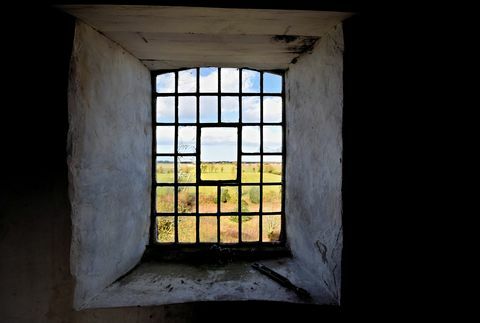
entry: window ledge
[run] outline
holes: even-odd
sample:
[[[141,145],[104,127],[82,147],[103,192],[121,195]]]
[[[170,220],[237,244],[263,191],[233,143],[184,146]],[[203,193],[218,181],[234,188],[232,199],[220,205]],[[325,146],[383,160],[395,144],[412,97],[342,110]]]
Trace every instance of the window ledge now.
[[[260,262],[288,278],[293,284],[306,290],[311,294],[311,300],[302,300],[292,291],[280,285],[251,267],[252,262],[236,262],[221,266],[217,265],[192,265],[186,264],[149,262],[143,263],[126,276],[104,289],[101,293],[92,299],[84,308],[99,308],[133,306],[148,306],[203,301],[232,301],[253,300],[282,301],[296,303],[331,304],[336,303],[320,281],[305,271],[295,259],[289,258],[264,261]]]

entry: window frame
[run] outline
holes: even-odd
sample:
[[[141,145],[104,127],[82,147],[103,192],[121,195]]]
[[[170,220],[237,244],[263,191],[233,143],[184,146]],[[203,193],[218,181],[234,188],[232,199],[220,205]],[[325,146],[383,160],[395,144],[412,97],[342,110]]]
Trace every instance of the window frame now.
[[[285,174],[286,166],[286,147],[285,70],[259,70],[248,68],[238,68],[239,78],[239,92],[221,92],[221,69],[230,67],[201,66],[176,69],[164,69],[151,71],[152,105],[152,177],[149,249],[161,249],[194,252],[204,250],[211,250],[212,246],[216,245],[233,250],[242,251],[255,249],[260,254],[274,255],[282,252],[285,248],[287,238],[286,231],[285,196],[286,178]],[[206,128],[228,128],[230,127],[237,128],[237,180],[202,180],[200,171],[201,137],[201,129]],[[217,193],[217,201],[220,201],[221,188],[225,186],[238,186],[238,210],[234,212],[220,212],[220,202],[217,203],[217,212],[206,214],[199,212],[199,186],[218,186]],[[263,183],[263,164],[264,156],[282,156],[282,171],[281,182]],[[282,132],[282,152],[263,152],[263,126],[281,126]],[[238,243],[222,243],[220,239],[220,217],[232,216],[239,216]],[[242,169],[242,156],[260,156],[260,178],[258,183],[241,183]],[[182,126],[196,126],[196,153],[181,153],[177,152],[178,144],[178,129]],[[156,134],[157,126],[174,126],[174,153],[156,153]],[[195,214],[178,213],[178,188],[182,186],[195,187],[196,193],[196,210]],[[281,210],[276,212],[263,212],[263,186],[280,185],[282,190],[281,199]],[[196,158],[196,183],[178,183],[178,159],[179,155]],[[174,178],[173,183],[156,183],[156,160],[158,156],[167,156],[174,157]],[[241,188],[246,186],[258,186],[260,190],[259,212],[241,212]],[[159,213],[156,209],[156,190],[157,186],[165,186],[174,187],[174,213]],[[158,123],[156,117],[156,105],[157,97],[174,97],[175,111],[174,123]],[[260,152],[252,152],[242,153],[242,126],[258,126],[260,130]],[[194,216],[196,220],[196,242],[178,242],[178,216]],[[213,216],[217,218],[217,242],[199,242],[199,220],[201,216]],[[259,240],[254,242],[242,241],[241,216],[246,215],[259,215]],[[262,241],[264,215],[281,215],[281,227],[279,240],[271,242]],[[174,233],[174,242],[157,242],[157,227],[156,218],[161,215],[174,217],[175,224]],[[208,96],[217,97],[218,102],[217,122],[200,122],[200,96]],[[260,97],[260,122],[242,122],[242,97]],[[282,97],[282,122],[264,122],[264,97]],[[180,96],[196,98],[196,121],[188,123],[179,123],[178,110],[178,104]],[[239,97],[239,117],[238,122],[221,122],[221,97]],[[218,88],[216,92],[200,92],[200,68],[207,68],[213,67],[218,69]],[[192,69],[196,69],[196,92],[178,92],[178,72]],[[256,93],[243,93],[242,88],[242,73],[244,69],[260,73],[260,91]],[[175,79],[174,93],[156,93],[156,76],[167,73],[175,73]],[[264,73],[275,74],[282,77],[282,89],[280,93],[264,93]]]

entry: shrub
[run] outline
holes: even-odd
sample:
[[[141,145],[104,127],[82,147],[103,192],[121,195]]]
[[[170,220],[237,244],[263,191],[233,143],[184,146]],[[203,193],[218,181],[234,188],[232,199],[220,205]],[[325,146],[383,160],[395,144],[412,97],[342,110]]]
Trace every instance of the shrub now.
[[[261,203],[260,202],[260,188],[255,186],[250,189],[249,194],[250,201],[255,204]]]

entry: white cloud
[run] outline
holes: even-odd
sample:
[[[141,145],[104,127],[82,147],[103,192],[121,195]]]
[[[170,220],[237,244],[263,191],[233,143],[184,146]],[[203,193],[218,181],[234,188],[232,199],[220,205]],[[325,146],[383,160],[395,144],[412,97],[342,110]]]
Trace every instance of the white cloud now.
[[[260,122],[260,97],[254,96],[250,97],[243,97],[242,102],[242,116],[243,122]]]
[[[174,97],[157,97],[157,107],[156,105],[157,111],[156,109],[157,117],[157,122],[174,122],[175,116],[175,101]]]
[[[281,152],[282,146],[282,131],[281,126],[264,126],[263,130],[264,150],[266,152]]]
[[[260,127],[258,126],[246,126],[242,128],[242,151],[245,152],[259,152],[260,146]]]
[[[239,69],[237,68],[222,68],[221,71],[221,91],[224,92],[235,92],[235,93],[239,92]]]
[[[218,69],[216,68],[207,68],[203,69],[199,69],[201,70],[200,74],[210,72],[209,74],[205,75],[200,75],[200,91],[203,92],[217,92],[218,90]]]
[[[179,93],[185,93],[196,92],[196,69],[188,69],[190,70],[186,70],[180,71],[178,73],[178,89]]]
[[[174,73],[165,73],[167,74],[162,74],[157,76],[156,79],[156,89],[158,93],[173,93],[175,90],[175,77]]]
[[[186,96],[181,97],[180,95],[178,104],[179,118],[179,122],[196,122],[196,97]]]
[[[226,127],[224,128],[203,128],[201,132],[201,144],[204,145],[233,144],[237,144],[237,128],[230,128]]]
[[[282,98],[280,97],[275,97],[271,96],[273,97],[264,97],[264,106],[263,113],[264,113],[263,117],[263,121],[266,122],[281,122],[282,120]]]
[[[260,80],[260,73],[255,71],[244,69],[242,73],[242,91],[246,93],[256,93],[260,92],[260,88],[259,84]]]

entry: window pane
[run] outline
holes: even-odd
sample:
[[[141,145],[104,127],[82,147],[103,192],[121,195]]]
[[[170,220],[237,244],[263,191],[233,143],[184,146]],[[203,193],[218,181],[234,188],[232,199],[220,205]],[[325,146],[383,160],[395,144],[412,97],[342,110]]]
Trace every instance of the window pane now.
[[[197,128],[194,126],[180,126],[178,129],[178,153],[195,153],[196,151],[196,134]]]
[[[263,182],[267,183],[272,182],[280,183],[282,180],[282,156],[278,155],[279,156],[264,156],[263,161]]]
[[[156,122],[161,123],[171,123],[175,122],[175,98],[173,97],[157,97],[156,102]]]
[[[173,213],[174,211],[174,187],[170,186],[160,186],[156,188],[156,212],[161,213]]]
[[[246,153],[247,151],[248,153],[255,152],[260,152],[260,127],[258,126],[244,126],[242,129],[242,152]]]
[[[242,186],[242,203],[241,208],[242,206],[242,212],[259,212],[260,200],[260,186]]]
[[[279,75],[274,74],[270,73],[264,73],[264,77],[263,92],[266,93],[281,93],[282,91],[282,77]]]
[[[264,215],[262,218],[262,241],[265,242],[273,242],[278,241],[280,240],[281,224],[281,216],[279,215]]]
[[[221,188],[221,198],[220,196],[221,201],[220,208],[221,212],[234,212],[238,211],[238,187],[234,186],[226,186]]]
[[[247,216],[243,215],[242,218],[242,241],[248,242],[252,242],[259,241],[259,216]]]
[[[178,219],[178,241],[182,243],[195,243],[196,241],[196,217],[194,216],[179,216]]]
[[[247,123],[259,123],[260,121],[260,97],[253,96],[251,97],[243,97],[242,100],[242,122]]]
[[[264,126],[263,134],[263,138],[264,152],[282,152],[282,127],[280,126]]]
[[[215,186],[200,186],[199,189],[199,212],[202,213],[216,213],[217,211],[217,187]]]
[[[263,186],[263,211],[266,212],[280,212],[281,210],[282,192],[281,185],[267,185]]]
[[[260,156],[242,156],[242,177],[241,179],[242,183],[259,183],[260,181]]]
[[[221,100],[221,116],[222,122],[239,122],[239,97],[222,97]]]
[[[200,68],[200,92],[218,92],[218,69],[216,68]]]
[[[263,110],[263,121],[266,122],[282,122],[282,98],[280,97],[264,97]]]
[[[237,133],[237,128],[203,128],[201,131],[201,152],[200,156],[201,164],[201,180],[233,180],[237,178]]]
[[[223,243],[237,243],[239,242],[238,233],[238,216],[224,216],[220,217],[220,242]]]
[[[179,119],[179,123],[195,123],[196,121],[196,97],[179,97],[178,107]]]
[[[202,216],[198,219],[200,219],[199,227],[200,235],[200,242],[217,242],[217,217],[213,216]]]
[[[167,74],[162,74],[157,76],[156,79],[156,89],[157,93],[171,93],[175,92],[175,74],[173,73],[165,73]]]
[[[178,182],[181,183],[195,183],[196,181],[196,160],[194,156],[178,156]]]
[[[162,216],[156,218],[157,226],[157,241],[163,243],[170,243],[174,242],[174,236],[175,228],[174,217],[172,216]]]
[[[170,157],[160,156],[156,158],[156,182],[159,183],[173,183],[174,181],[174,157]]]
[[[194,92],[196,92],[196,69],[188,69],[190,70],[179,71],[178,74],[179,79],[178,82],[178,89],[179,93]]]
[[[214,123],[218,122],[218,98],[214,96],[201,96],[200,99],[200,122],[203,123]]]
[[[178,212],[181,213],[195,213],[196,211],[196,188],[192,186],[179,186],[178,191]]]
[[[239,92],[239,69],[237,68],[222,68],[221,71],[221,92],[228,92],[235,93]]]
[[[173,126],[159,126],[157,127],[156,128],[156,152],[159,153],[173,153],[174,151],[174,143],[175,127]]]
[[[242,91],[245,93],[259,93],[260,91],[260,72],[244,69],[242,71]]]

